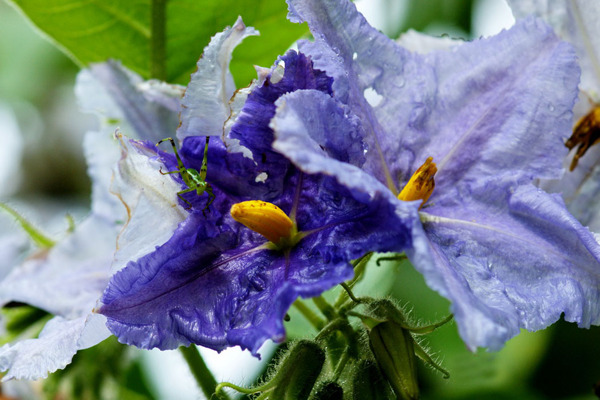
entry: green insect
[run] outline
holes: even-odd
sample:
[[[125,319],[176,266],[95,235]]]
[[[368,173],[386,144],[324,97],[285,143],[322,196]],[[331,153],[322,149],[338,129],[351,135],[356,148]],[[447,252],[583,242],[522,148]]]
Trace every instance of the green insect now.
[[[188,188],[184,190],[177,192],[177,196],[188,205],[187,209],[191,209],[192,205],[189,201],[182,197],[182,194],[195,191],[199,196],[206,192],[210,198],[202,212],[204,214],[216,197],[213,192],[210,184],[206,182],[207,170],[207,156],[209,141],[209,136],[206,136],[206,141],[200,173],[195,169],[185,167],[177,151],[174,140],[171,137],[160,140],[156,145],[160,145],[163,141],[170,141],[171,144],[178,163],[178,169],[173,171],[164,172],[160,168],[160,173],[164,175],[179,173],[182,179]]]

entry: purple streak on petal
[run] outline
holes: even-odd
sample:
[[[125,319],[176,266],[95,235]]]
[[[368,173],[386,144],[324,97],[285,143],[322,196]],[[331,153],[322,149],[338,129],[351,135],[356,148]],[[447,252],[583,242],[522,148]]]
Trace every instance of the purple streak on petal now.
[[[172,239],[154,252],[129,265],[114,276],[102,299],[104,304],[98,311],[107,316],[109,329],[123,342],[145,348],[171,349],[191,342],[218,350],[237,345],[250,349],[255,356],[259,348],[267,339],[282,341],[285,335],[282,320],[289,307],[298,296],[313,296],[353,276],[352,266],[344,260],[324,258],[320,251],[320,238],[314,235],[315,240],[304,240],[286,256],[277,250],[252,250],[266,241],[258,235],[245,230],[243,244],[240,248],[235,233],[227,232],[215,237],[207,237],[197,216],[193,214],[178,229]]]

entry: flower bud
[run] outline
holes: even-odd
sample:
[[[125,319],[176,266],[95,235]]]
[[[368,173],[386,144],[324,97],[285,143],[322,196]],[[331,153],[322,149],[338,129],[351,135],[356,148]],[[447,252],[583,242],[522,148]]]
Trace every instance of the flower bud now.
[[[369,360],[362,360],[355,368],[352,380],[352,400],[386,400],[392,398],[393,394],[387,381],[381,374],[376,364]]]
[[[369,334],[370,346],[379,367],[384,376],[386,377],[397,397],[401,399],[417,399],[419,395],[414,344],[414,339],[410,333],[399,324],[393,321],[386,321],[378,324],[372,328]]]
[[[316,387],[309,400],[343,400],[343,390],[341,386],[335,382],[325,382]]]
[[[273,379],[275,386],[272,392],[269,396],[269,399],[299,400],[307,400],[319,376],[325,360],[325,352],[317,343],[306,340],[298,341],[290,350],[288,354],[280,364],[277,374]]]

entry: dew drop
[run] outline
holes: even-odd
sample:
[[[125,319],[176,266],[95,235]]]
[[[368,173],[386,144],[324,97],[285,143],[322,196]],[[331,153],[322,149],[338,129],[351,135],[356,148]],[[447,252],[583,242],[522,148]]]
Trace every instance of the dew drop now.
[[[373,107],[375,107],[380,104],[384,97],[371,87],[369,87],[365,89],[363,93],[365,98],[369,104]]]

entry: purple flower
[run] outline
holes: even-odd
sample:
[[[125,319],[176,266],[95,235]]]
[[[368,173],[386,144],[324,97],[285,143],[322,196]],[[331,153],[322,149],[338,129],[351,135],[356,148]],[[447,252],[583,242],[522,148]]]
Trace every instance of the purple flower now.
[[[362,175],[360,168],[364,161],[363,132],[359,119],[349,114],[344,106],[331,98],[331,78],[313,67],[309,58],[295,52],[288,52],[267,75],[261,70],[261,79],[247,96],[243,109],[233,110],[235,122],[224,142],[215,137],[211,139],[208,154],[208,180],[216,196],[206,216],[202,213],[208,197],[189,193],[183,195],[192,205],[170,237],[162,244],[130,262],[112,277],[98,311],[108,317],[108,328],[123,342],[145,348],[169,349],[193,343],[219,350],[237,345],[256,354],[266,339],[284,340],[283,319],[290,305],[299,297],[312,297],[353,276],[351,261],[369,251],[402,251],[411,246],[411,230],[417,223],[417,204],[396,202],[392,193],[375,179]],[[329,117],[322,121],[325,131],[345,132],[343,136],[330,139],[322,135],[304,137],[298,145],[307,161],[301,170],[272,148],[273,132],[269,124],[276,111],[275,101],[284,94],[300,89],[321,95],[321,111]],[[257,200],[277,205],[293,227],[282,240],[267,238],[235,221],[230,213],[231,206],[247,201],[257,205]],[[173,155],[154,150],[153,144],[123,141],[127,156],[121,160],[119,172],[125,183],[131,165],[150,164],[162,160],[165,170],[174,170],[177,164]],[[217,121],[189,122],[190,113],[182,115],[182,127],[186,127],[180,153],[185,167],[200,169],[203,157],[205,137],[190,135],[191,126],[218,126]],[[178,174],[163,178],[155,165],[153,177],[183,184]],[[145,212],[145,226],[150,227],[158,217]],[[154,190],[177,202],[174,191]],[[201,87],[197,79],[205,79],[200,74],[193,77],[189,87]],[[117,191],[123,196],[131,187],[123,183]],[[186,106],[193,109],[196,96],[192,92]],[[183,202],[174,207],[183,211]],[[218,112],[214,118],[224,118]]]
[[[572,47],[561,41],[539,20],[527,19],[496,36],[421,55],[407,51],[368,25],[349,1],[289,0],[290,20],[307,22],[316,41],[299,43],[299,50],[311,56],[316,66],[334,78],[332,101],[344,103],[347,114],[360,118],[368,148],[362,174],[375,176],[396,195],[415,171],[430,156],[437,163],[436,186],[420,214],[424,234],[414,227],[413,248],[406,253],[430,286],[451,301],[460,334],[471,350],[481,346],[498,349],[521,329],[539,330],[556,321],[561,316],[584,327],[599,323],[600,248],[593,235],[568,212],[560,198],[534,187],[533,179],[552,179],[562,174],[562,160],[566,153],[563,143],[570,134],[579,73]],[[298,168],[308,171],[314,164],[290,143],[291,138],[323,135],[331,140],[344,133],[322,129],[329,116],[322,111],[322,95],[309,90],[282,96],[272,124],[275,128],[274,148],[291,159]],[[357,173],[355,181],[364,180]]]

